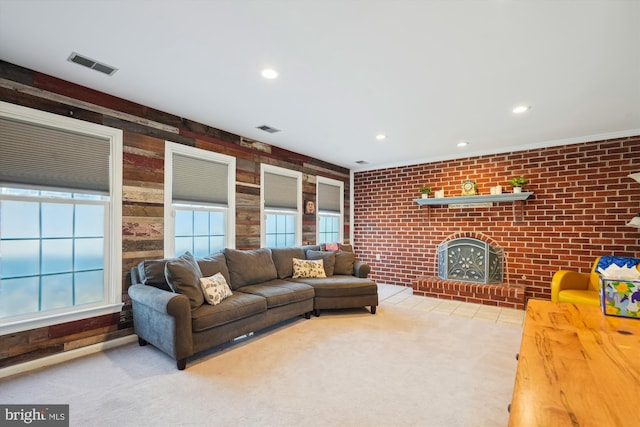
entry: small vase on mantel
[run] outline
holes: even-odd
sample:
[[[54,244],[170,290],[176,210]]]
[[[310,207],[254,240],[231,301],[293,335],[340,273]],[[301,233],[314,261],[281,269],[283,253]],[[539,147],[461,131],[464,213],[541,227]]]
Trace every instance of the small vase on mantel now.
[[[529,180],[530,179],[521,176],[517,176],[513,178],[512,178],[509,183],[513,188],[513,192],[516,193],[521,193],[523,188],[528,184]]]
[[[421,194],[421,196],[423,199],[427,199],[431,193],[432,191],[431,187],[427,185],[421,185],[419,191]]]

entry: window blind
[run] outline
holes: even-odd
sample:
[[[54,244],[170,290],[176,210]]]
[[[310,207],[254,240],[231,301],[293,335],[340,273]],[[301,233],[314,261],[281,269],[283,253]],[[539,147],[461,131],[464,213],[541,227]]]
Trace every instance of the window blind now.
[[[341,213],[340,194],[340,188],[341,187],[324,183],[318,183],[318,192],[317,199],[318,211]]]
[[[279,209],[297,209],[297,179],[293,177],[275,174],[273,173],[265,172],[263,186],[265,208]]]
[[[110,143],[109,139],[46,126],[38,124],[0,117],[0,183],[6,185],[45,187],[68,190],[81,190],[105,194],[109,194],[109,175]]]
[[[172,196],[173,202],[194,203],[205,203],[221,205],[228,205],[228,164],[173,153],[173,169]]]

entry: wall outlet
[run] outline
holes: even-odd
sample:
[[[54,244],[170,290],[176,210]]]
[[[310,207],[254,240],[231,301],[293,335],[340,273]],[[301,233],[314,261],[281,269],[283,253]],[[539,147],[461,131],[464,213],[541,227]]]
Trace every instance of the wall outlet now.
[[[376,254],[376,260],[379,261],[381,260],[380,254]]]

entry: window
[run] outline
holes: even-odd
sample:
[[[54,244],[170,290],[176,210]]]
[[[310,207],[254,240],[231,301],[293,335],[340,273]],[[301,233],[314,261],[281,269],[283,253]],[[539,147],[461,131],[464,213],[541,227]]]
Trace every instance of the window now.
[[[294,246],[296,243],[296,215],[293,213],[272,211],[266,214],[266,241],[264,246],[269,247],[283,247]]]
[[[301,244],[302,227],[301,223],[302,191],[302,173],[264,164],[261,169],[261,188],[263,204],[261,243],[262,247],[285,247]]]
[[[0,334],[4,334],[121,311],[122,304],[121,261],[121,242],[122,134],[120,130],[0,102],[0,210]]]
[[[343,241],[340,237],[340,217],[336,215],[332,214],[318,214],[318,244],[324,243],[341,242]]]
[[[203,257],[228,247],[235,247],[235,158],[212,152],[167,141],[165,147],[165,256],[170,257],[189,251],[196,257]]]
[[[317,244],[336,242],[343,243],[343,230],[344,182],[318,176],[317,179]]]

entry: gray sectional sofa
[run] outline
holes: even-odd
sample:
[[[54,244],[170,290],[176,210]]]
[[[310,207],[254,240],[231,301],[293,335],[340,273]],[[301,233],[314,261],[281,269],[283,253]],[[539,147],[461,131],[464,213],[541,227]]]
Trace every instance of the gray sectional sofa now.
[[[371,313],[375,314],[378,303],[377,284],[366,277],[370,270],[368,265],[356,260],[350,245],[341,245],[339,251],[327,251],[318,245],[284,248],[263,248],[255,250],[241,250],[227,249],[198,260],[188,253],[176,258],[144,261],[131,270],[131,285],[128,290],[133,306],[134,329],[141,345],[151,344],[177,360],[177,369],[184,370],[188,358],[196,353],[294,317],[304,315],[308,320],[312,312],[319,316],[321,310],[370,306]],[[220,272],[232,290],[231,295],[214,305],[207,302],[200,285],[200,278],[212,276]],[[298,268],[301,260],[321,260],[325,277],[292,277],[301,274],[299,270],[294,270],[294,258]]]

